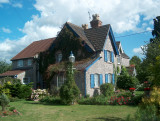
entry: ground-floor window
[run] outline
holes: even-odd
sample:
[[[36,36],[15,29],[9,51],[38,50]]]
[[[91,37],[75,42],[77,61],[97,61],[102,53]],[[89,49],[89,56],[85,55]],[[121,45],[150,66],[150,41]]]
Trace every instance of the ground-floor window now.
[[[59,88],[64,84],[65,78],[64,73],[61,73],[57,75],[57,87]]]
[[[29,77],[25,77],[24,79],[23,77],[23,84],[29,84],[30,82],[30,78]]]
[[[112,74],[108,74],[108,83],[112,83]]]

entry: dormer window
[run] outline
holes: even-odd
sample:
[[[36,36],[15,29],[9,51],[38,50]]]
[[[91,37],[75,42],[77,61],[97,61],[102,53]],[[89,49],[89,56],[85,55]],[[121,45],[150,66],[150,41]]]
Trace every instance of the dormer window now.
[[[109,51],[107,51],[107,58],[108,62],[112,62],[111,57],[111,52]]]
[[[23,67],[23,60],[18,60],[18,62],[17,66],[19,67]]]
[[[62,58],[62,52],[61,54],[60,52],[56,54],[56,62],[61,62]]]

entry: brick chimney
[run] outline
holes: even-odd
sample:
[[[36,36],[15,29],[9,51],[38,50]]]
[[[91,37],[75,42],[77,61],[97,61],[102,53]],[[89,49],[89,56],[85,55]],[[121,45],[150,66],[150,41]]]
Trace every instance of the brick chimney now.
[[[99,19],[99,14],[93,14],[92,17],[93,19],[90,23],[92,28],[99,27],[103,24],[102,23]]]
[[[87,29],[88,29],[88,24],[82,24],[82,28]]]

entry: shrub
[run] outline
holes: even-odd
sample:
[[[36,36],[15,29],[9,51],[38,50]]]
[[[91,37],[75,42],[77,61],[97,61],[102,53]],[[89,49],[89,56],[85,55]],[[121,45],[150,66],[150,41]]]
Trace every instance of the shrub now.
[[[126,97],[120,96],[121,97],[113,96],[110,98],[110,104],[115,105],[125,105],[129,103],[130,101],[130,97]]]
[[[126,75],[120,75],[119,77],[118,75],[117,83],[117,87],[121,89],[129,90],[129,88],[136,88],[136,87],[139,83],[139,81],[134,77],[133,77]]]
[[[7,94],[6,96],[3,92],[0,96],[0,104],[2,108],[2,111],[5,111],[6,109],[6,107],[9,103],[10,102],[7,96]]]
[[[111,96],[113,94],[114,90],[114,86],[113,85],[109,83],[104,83],[106,84],[102,84],[100,87],[100,92],[105,96]]]
[[[31,87],[33,87],[29,84],[27,85],[21,85],[20,89],[20,93],[18,94],[18,98],[22,99],[26,99],[30,98],[30,97],[32,93]]]
[[[72,69],[72,63],[69,63],[67,67],[66,81],[65,82],[60,89],[60,96],[62,100],[63,103],[65,104],[69,104],[73,103],[78,99],[80,92],[80,91],[75,82],[74,77],[74,73]]]
[[[132,118],[128,117],[127,121],[135,120],[136,121],[160,121],[160,117],[158,114],[157,116],[157,112],[156,114],[157,110],[156,106],[152,105],[148,105],[144,108],[139,107],[134,116],[134,119],[130,119]]]
[[[15,107],[11,107],[10,106],[9,111],[12,111],[16,109]]]
[[[54,105],[58,104],[62,104],[62,102],[60,98],[60,97],[46,96],[38,101],[42,102],[40,103],[49,104],[54,104]]]
[[[78,100],[79,105],[80,104],[87,105],[107,105],[108,104],[108,100],[109,98],[102,96],[104,95],[99,95],[99,96],[87,98],[82,98]]]

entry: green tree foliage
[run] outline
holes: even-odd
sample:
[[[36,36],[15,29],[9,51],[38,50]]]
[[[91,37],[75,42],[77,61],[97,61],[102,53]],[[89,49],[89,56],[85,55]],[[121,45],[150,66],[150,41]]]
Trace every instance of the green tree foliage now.
[[[151,64],[150,67],[150,69],[148,69],[152,72],[151,73],[150,79],[152,80],[152,84],[155,86],[156,86],[160,87],[160,55],[156,57],[156,61],[155,64]],[[160,46],[159,45],[159,47],[160,47]]]
[[[61,99],[64,104],[72,104],[70,103],[75,102],[78,97],[79,97],[80,91],[75,82],[74,77],[74,73],[72,67],[72,63],[70,63],[67,65],[66,72],[66,80],[65,82],[60,89],[60,95]]]
[[[160,30],[160,18],[158,15],[158,18],[157,16],[155,20],[154,18],[154,31],[153,29],[152,34],[154,38],[151,38],[149,43],[148,44],[144,46],[143,50],[145,57],[143,60],[143,61],[140,66],[141,69],[138,74],[137,77],[141,82],[147,81],[151,81],[152,70],[151,72],[150,67],[151,65],[155,65],[156,63],[156,57],[160,55],[160,47],[159,49],[160,42],[160,38],[159,34]]]
[[[103,95],[107,97],[107,96],[111,96],[113,94],[114,90],[114,86],[110,83],[105,83],[107,84],[102,84],[100,87],[100,91]]]
[[[5,60],[1,60],[0,63],[0,74],[5,72],[11,69],[11,64],[8,64]]]
[[[2,108],[2,111],[5,111],[7,106],[9,103],[10,102],[7,96],[8,95],[6,95],[3,93],[1,93],[0,98],[0,104]]]
[[[141,63],[141,59],[137,56],[133,56],[130,61],[130,65],[134,64],[135,66],[139,66]]]
[[[153,18],[154,24],[154,30],[152,31],[152,35],[157,38],[159,38],[160,36],[160,16],[157,16],[154,20]],[[152,41],[151,40],[151,42],[152,42]]]
[[[137,78],[130,76],[127,71],[125,67],[122,67],[121,73],[119,77],[118,75],[117,82],[117,87],[121,89],[130,90],[128,89],[133,87],[134,88],[137,88],[135,87],[139,84],[139,80],[138,82]]]

